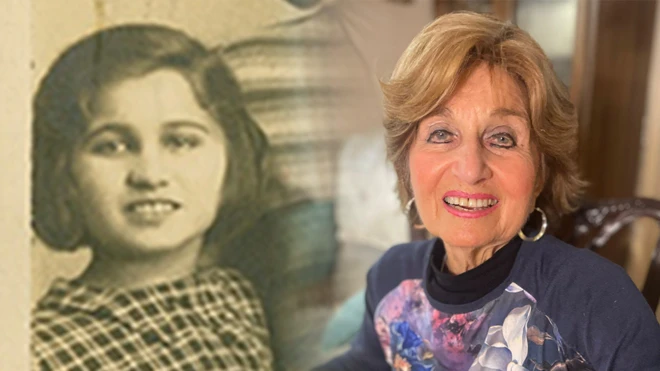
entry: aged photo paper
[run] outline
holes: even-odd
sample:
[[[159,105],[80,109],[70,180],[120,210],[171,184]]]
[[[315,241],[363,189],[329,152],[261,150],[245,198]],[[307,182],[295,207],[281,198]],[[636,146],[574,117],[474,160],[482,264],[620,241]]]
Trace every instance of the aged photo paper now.
[[[351,42],[337,2],[309,0],[207,0],[198,2],[133,0],[33,0],[30,7],[30,118],[24,134],[30,170],[22,176],[32,181],[29,216],[21,219],[32,227],[22,245],[30,247],[31,362],[34,369],[137,369],[148,366],[159,369],[206,368],[237,370],[304,369],[314,363],[314,350],[306,349],[306,342],[320,338],[321,325],[312,312],[298,312],[316,283],[321,285],[333,268],[336,251],[334,207],[337,158],[343,136],[380,123],[374,108],[370,116],[354,114],[364,106],[376,107],[375,95],[355,93],[375,88],[378,79],[367,75],[362,56]]]
[[[320,344],[328,319],[350,291],[363,284],[362,269],[352,269],[352,260],[337,253],[353,243],[387,246],[408,236],[407,226],[395,199],[389,196],[393,181],[382,157],[372,158],[373,169],[352,167],[350,157],[379,149],[381,114],[377,80],[388,73],[409,38],[428,20],[431,2],[316,0],[38,0],[29,2],[9,1],[9,12],[3,14],[2,101],[8,115],[3,125],[3,198],[5,255],[2,260],[3,341],[0,356],[0,369],[65,369],[79,365],[93,369],[138,368],[145,363],[157,368],[210,365],[224,369],[306,370],[330,357]],[[142,345],[161,342],[182,341],[170,360],[152,358]],[[383,184],[355,188],[352,180],[339,172],[351,174],[378,169]],[[215,296],[222,304],[202,312],[181,297]],[[380,206],[377,222],[362,229],[355,221],[375,219],[362,213],[361,201]],[[95,326],[67,333],[74,343],[51,343],[66,328],[90,322]],[[123,342],[118,327],[136,329],[140,342]],[[408,26],[391,29],[392,13],[407,20]],[[182,319],[197,315],[210,331],[205,331]],[[360,273],[332,279],[337,266]],[[176,333],[177,328],[202,334],[185,341]],[[199,343],[215,341],[218,347],[199,351]],[[156,289],[181,294],[153,297]],[[93,341],[85,340],[85,332],[96,334]],[[94,342],[111,345],[86,349]]]
[[[2,229],[3,245],[0,261],[0,277],[2,284],[0,291],[0,340],[0,370],[28,370],[29,312],[30,300],[29,249],[29,129],[30,73],[29,2],[11,0],[3,3],[3,11],[0,17],[0,42],[4,48],[0,56],[0,96],[2,116],[1,154],[3,174],[1,178],[2,188],[2,202],[0,207],[3,225]]]

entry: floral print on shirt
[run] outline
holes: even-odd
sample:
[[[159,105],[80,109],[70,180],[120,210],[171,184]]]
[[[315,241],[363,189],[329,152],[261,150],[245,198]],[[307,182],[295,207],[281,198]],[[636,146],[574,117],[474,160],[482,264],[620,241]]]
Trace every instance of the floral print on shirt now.
[[[445,370],[460,371],[534,371],[593,370],[580,354],[563,341],[553,321],[537,309],[535,298],[515,283],[511,283],[499,297],[477,310],[466,313],[450,314],[439,311],[431,306],[421,284],[421,279],[404,281],[380,302],[374,314],[375,328],[388,363],[397,371],[438,371]]]

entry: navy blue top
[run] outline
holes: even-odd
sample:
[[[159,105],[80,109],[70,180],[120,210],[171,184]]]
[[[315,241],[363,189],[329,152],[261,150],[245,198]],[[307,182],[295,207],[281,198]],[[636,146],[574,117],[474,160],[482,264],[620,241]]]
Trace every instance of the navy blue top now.
[[[324,370],[468,370],[472,371],[487,370],[615,370],[660,371],[660,327],[653,312],[629,277],[623,269],[590,251],[573,247],[551,236],[546,236],[536,242],[522,242],[509,274],[503,282],[477,300],[460,304],[449,304],[429,295],[427,284],[434,273],[430,263],[433,247],[443,243],[437,239],[394,246],[371,268],[367,276],[366,313],[360,330],[349,351],[320,368]]]

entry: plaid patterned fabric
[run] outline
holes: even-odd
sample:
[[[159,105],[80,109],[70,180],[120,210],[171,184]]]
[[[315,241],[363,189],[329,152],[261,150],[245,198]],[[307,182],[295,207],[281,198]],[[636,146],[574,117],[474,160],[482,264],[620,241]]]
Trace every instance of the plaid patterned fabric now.
[[[76,282],[58,280],[39,303],[33,314],[32,333],[33,365],[36,370],[271,370],[273,361],[269,345],[269,336],[260,302],[249,282],[236,271],[213,268],[186,278],[141,289],[130,290],[90,288]]]

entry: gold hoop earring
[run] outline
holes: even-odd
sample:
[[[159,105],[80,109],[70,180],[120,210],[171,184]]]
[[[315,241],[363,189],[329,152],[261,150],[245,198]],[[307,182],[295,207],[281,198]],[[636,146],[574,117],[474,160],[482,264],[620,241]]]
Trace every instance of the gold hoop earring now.
[[[412,207],[413,203],[415,202],[415,198],[413,196],[407,203],[405,207],[405,213],[410,219],[410,214]],[[412,223],[413,228],[420,230],[424,230],[425,228],[423,224],[418,224]],[[418,218],[419,220],[419,215]]]
[[[522,228],[518,233],[518,235],[522,240],[527,241],[534,242],[540,239],[544,235],[547,228],[548,224],[547,218],[545,213],[541,208],[537,207],[536,206],[535,211],[539,211],[541,214],[542,219],[542,223],[541,227],[539,231],[535,236],[531,237],[526,236],[522,230]]]

